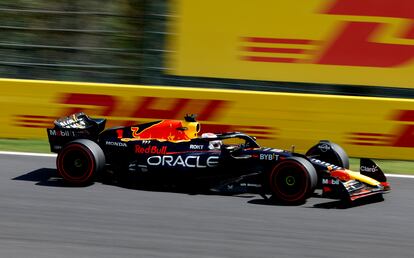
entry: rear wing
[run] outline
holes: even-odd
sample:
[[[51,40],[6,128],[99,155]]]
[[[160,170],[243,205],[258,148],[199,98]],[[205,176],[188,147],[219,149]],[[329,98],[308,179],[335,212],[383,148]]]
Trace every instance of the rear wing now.
[[[105,129],[106,119],[94,119],[81,112],[64,117],[59,118],[54,121],[54,128],[48,128],[47,131],[51,152],[57,153],[69,142],[78,139],[89,139],[95,141],[100,133]]]

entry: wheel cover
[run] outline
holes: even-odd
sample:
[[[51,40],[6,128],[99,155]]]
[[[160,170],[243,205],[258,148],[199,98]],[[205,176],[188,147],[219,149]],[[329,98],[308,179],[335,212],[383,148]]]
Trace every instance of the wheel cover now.
[[[296,181],[294,177],[292,176],[287,176],[286,179],[286,184],[291,187],[292,185],[293,187],[296,183]]]

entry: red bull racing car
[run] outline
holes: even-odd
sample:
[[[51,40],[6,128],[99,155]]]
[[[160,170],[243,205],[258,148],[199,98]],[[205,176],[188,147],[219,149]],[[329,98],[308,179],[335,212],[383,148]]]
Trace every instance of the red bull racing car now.
[[[190,186],[194,189],[213,191],[223,193],[257,193],[265,198],[287,204],[301,204],[318,189],[324,197],[353,201],[370,196],[380,196],[390,190],[386,177],[378,166],[370,159],[361,159],[360,172],[349,171],[349,159],[344,150],[337,144],[323,140],[308,150],[305,155],[281,149],[261,147],[252,136],[239,132],[215,133],[204,133],[200,135],[200,125],[193,115],[187,115],[184,120],[164,120],[130,126],[105,129],[105,119],[94,119],[83,113],[78,113],[55,120],[54,127],[47,130],[51,151],[57,153],[57,171],[64,181],[73,185],[87,185],[99,179],[129,182],[155,182],[161,184],[169,183]]]

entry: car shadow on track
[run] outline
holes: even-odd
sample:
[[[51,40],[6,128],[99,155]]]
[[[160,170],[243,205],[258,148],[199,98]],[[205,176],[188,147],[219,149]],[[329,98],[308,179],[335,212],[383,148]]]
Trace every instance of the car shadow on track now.
[[[382,195],[375,195],[377,196],[368,197],[351,202],[350,201],[336,200],[331,201],[322,203],[315,204],[310,208],[330,209],[345,209],[352,208],[360,206],[364,206],[370,204],[376,203],[384,201],[384,199]]]
[[[274,206],[291,206],[295,207],[296,206],[300,206],[304,204],[305,203],[292,204],[288,204],[281,202],[276,201],[278,200],[274,200],[268,199],[259,198],[257,199],[253,199],[248,201],[249,204],[259,205]]]
[[[249,199],[257,197],[257,194],[249,193],[226,193],[206,190],[202,190],[192,187],[179,186],[172,183],[151,183],[147,182],[143,184],[137,184],[132,181],[127,181],[123,183],[115,180],[99,180],[95,183],[101,183],[105,185],[111,185],[115,187],[122,187],[120,188],[152,192],[163,192],[178,193],[190,195],[213,195],[234,197],[238,198]],[[36,185],[50,187],[63,187],[67,188],[80,187],[87,187],[87,185],[79,186],[75,186],[68,184],[61,178],[60,178],[56,169],[48,168],[40,168],[11,179],[12,180],[34,182]]]
[[[26,181],[36,182],[36,185],[46,186],[53,187],[68,187],[61,178],[58,178],[58,173],[56,169],[46,168],[42,168],[27,173],[23,175],[13,178],[11,179],[13,180]]]
[[[280,206],[298,206],[306,208],[329,209],[345,209],[354,208],[360,206],[376,203],[384,201],[384,198],[380,195],[369,197],[370,198],[359,199],[353,202],[346,200],[335,200],[323,198],[320,195],[316,194],[311,197],[312,203],[315,199],[319,200],[323,200],[326,202],[321,202],[307,206],[307,202],[299,204],[294,205],[284,204],[273,200],[259,199],[253,199],[247,202],[253,204],[259,205]]]
[[[228,196],[242,198],[253,198],[258,195],[252,194],[232,194],[220,193],[206,190],[202,191],[196,189],[192,187],[188,187],[178,186],[172,183],[151,183],[147,181],[143,184],[138,184],[131,180],[123,182],[111,180],[103,180],[101,179],[96,182],[92,183],[91,185],[95,183],[106,185],[128,189],[145,191],[152,192],[163,192],[178,193],[190,195],[213,195]],[[40,168],[27,173],[16,177],[11,179],[12,180],[34,182],[34,184],[39,186],[72,188],[77,187],[88,187],[89,185],[75,186],[67,183],[61,178],[60,178],[56,169],[48,168]]]
[[[193,188],[179,187],[169,184],[143,184],[139,185],[127,183],[125,184],[117,182],[104,182],[100,181],[100,183],[111,186],[144,191],[178,193],[190,195],[212,195],[225,196],[250,199],[247,203],[256,205],[279,206],[295,206],[308,208],[329,209],[346,209],[383,201],[384,200],[382,196],[374,196],[370,198],[366,198],[352,202],[338,200],[334,200],[321,198],[320,194],[315,193],[311,198],[314,199],[328,201],[326,202],[317,203],[310,206],[306,206],[306,203],[296,204],[285,204],[269,198],[257,198],[258,194],[243,193],[245,194],[235,193],[233,194],[209,191],[205,190],[199,191]],[[51,187],[63,187],[67,188],[80,187],[86,187],[84,186],[77,186],[69,185],[60,178],[56,169],[48,168],[41,168],[11,179],[14,180],[35,182],[35,185]]]

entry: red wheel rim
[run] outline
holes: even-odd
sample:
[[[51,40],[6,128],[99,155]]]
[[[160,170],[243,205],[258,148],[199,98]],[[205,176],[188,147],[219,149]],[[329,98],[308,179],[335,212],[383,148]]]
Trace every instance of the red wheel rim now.
[[[61,176],[66,180],[73,183],[83,183],[89,180],[93,174],[95,167],[93,155],[91,152],[82,145],[78,144],[73,144],[64,149],[59,155],[59,157],[57,160],[57,164],[58,170]]]

